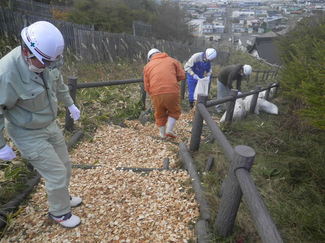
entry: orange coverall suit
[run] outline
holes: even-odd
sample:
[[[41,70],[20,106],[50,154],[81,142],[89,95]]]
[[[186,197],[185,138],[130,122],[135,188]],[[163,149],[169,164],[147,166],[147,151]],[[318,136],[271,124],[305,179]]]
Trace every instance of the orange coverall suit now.
[[[180,116],[181,112],[180,103],[180,87],[178,82],[185,79],[185,73],[180,62],[175,59],[168,56],[167,53],[158,53],[153,55],[150,61],[145,65],[143,73],[144,73],[144,87],[147,93],[150,95],[153,106],[155,110],[154,117],[155,115],[155,121],[157,126],[165,126],[167,122],[168,116],[175,118],[177,120]]]

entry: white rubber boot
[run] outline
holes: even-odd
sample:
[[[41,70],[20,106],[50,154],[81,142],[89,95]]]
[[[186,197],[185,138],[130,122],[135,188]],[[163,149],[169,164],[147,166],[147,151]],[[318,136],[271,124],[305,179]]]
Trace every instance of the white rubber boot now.
[[[174,127],[176,123],[176,119],[172,117],[168,117],[166,132],[166,136],[173,138],[176,138],[176,136],[173,131]]]
[[[160,136],[161,138],[165,138],[166,136],[166,126],[161,126],[160,128],[159,126],[159,130]]]

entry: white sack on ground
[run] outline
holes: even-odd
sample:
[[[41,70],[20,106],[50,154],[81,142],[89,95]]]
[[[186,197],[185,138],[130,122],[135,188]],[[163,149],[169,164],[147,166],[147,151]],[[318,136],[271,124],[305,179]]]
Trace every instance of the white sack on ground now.
[[[246,96],[243,101],[246,112],[249,112],[251,103],[253,96],[254,95],[248,95],[250,96]],[[259,104],[260,106],[259,102],[257,102],[254,113],[257,114],[259,114]]]
[[[278,114],[278,107],[274,104],[262,98],[258,98],[254,113],[257,114],[258,114],[262,111],[271,114]],[[253,96],[254,95],[251,95],[246,97],[245,98],[243,102],[244,102],[244,104],[246,112],[249,112],[251,103]]]
[[[277,87],[273,87],[272,89],[271,87],[270,93],[270,97],[273,97],[275,93]],[[275,83],[274,83],[272,84],[277,84]]]
[[[204,77],[206,78],[199,79],[196,86],[194,93],[194,100],[197,100],[197,96],[200,95],[198,94],[208,96],[208,92],[209,84],[210,80],[209,77]]]
[[[277,116],[278,112],[278,107],[274,104],[264,99],[258,98],[259,108],[259,110],[270,114],[276,114]]]
[[[233,117],[232,121],[237,121],[241,120],[245,117],[247,113],[245,109],[245,105],[243,99],[239,98],[238,100],[237,98],[234,109]],[[224,122],[225,121],[226,113],[228,112],[225,112],[220,120],[220,122]]]
[[[276,88],[277,87],[274,87],[270,89],[269,97],[271,98],[272,96],[273,98]],[[261,92],[260,92],[258,97],[261,98],[265,99],[266,90],[265,90]],[[276,83],[271,84],[273,85]]]
[[[243,119],[249,111],[253,95],[249,95],[251,96],[248,96],[243,99],[237,99],[235,105],[232,122],[233,121],[238,121]],[[262,98],[258,98],[254,113],[258,114],[261,112],[265,112],[271,114],[278,114],[278,107],[274,104]],[[226,112],[225,112],[220,120],[220,122],[224,122],[226,116]]]
[[[258,96],[260,98],[266,99],[265,98],[266,90],[261,92],[260,92]]]

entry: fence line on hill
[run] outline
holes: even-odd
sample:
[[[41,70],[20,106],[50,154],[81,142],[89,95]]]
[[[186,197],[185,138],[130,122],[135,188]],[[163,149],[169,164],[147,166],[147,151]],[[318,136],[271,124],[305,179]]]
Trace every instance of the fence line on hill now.
[[[38,2],[31,0],[10,0],[9,2],[10,8],[17,10],[20,12],[25,13],[37,13],[37,15],[44,17],[51,18],[52,16],[54,11],[62,11],[60,12],[66,11],[72,9],[69,7],[61,6],[57,5],[49,4]]]
[[[7,8],[0,8],[0,35],[20,37],[20,33],[23,27],[27,26],[32,23],[37,21],[44,20],[51,22],[60,29],[64,37],[66,45],[66,52],[72,54],[77,61],[81,61],[89,63],[104,62],[115,62],[124,59],[146,62],[146,56],[148,51],[153,47],[158,49],[183,62],[189,58],[194,53],[205,50],[208,44],[204,41],[197,42],[193,45],[189,45],[177,42],[160,40],[154,38],[135,36],[123,33],[112,33],[100,31],[95,31],[91,26],[81,25],[54,19],[15,12]],[[223,64],[227,62],[229,58],[229,53],[225,51],[218,51],[218,55],[214,62],[219,64]]]

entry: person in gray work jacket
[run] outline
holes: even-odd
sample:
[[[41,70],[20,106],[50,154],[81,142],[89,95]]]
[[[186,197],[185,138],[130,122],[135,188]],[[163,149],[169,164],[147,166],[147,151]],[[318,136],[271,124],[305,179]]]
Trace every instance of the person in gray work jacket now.
[[[71,213],[71,207],[80,205],[82,201],[80,197],[71,197],[68,189],[71,173],[71,164],[63,134],[56,122],[58,101],[63,102],[70,112],[72,119],[77,120],[80,116],[80,112],[70,96],[68,87],[64,83],[57,64],[62,63],[62,55],[64,48],[64,40],[60,31],[50,23],[43,20],[32,24],[21,31],[22,45],[17,47],[0,59],[0,160],[10,161],[16,157],[15,153],[5,140],[3,133],[5,127],[9,136],[21,153],[22,157],[27,159],[40,174],[44,178],[48,197],[49,217],[65,227],[76,227],[80,222],[80,218]]]
[[[244,76],[245,77],[246,77],[250,75],[252,71],[252,67],[250,65],[244,64],[246,65],[239,64],[237,65],[229,65],[222,69],[218,75],[217,84],[217,99],[221,99],[229,95],[230,91],[233,87],[233,81],[236,81],[236,87],[238,91],[241,91],[241,82]],[[216,106],[216,108],[217,112],[221,112],[225,109],[224,104],[221,104]]]

